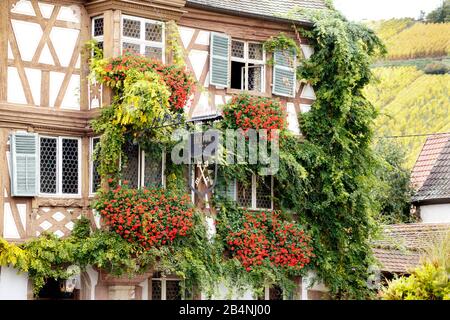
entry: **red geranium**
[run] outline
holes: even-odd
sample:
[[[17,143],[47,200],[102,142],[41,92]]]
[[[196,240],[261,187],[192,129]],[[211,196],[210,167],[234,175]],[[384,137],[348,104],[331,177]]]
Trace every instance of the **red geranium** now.
[[[105,224],[111,230],[117,233],[127,240],[138,244],[147,250],[153,247],[159,247],[163,245],[168,245],[180,238],[189,235],[194,224],[194,209],[190,203],[190,199],[187,195],[180,197],[169,193],[163,189],[158,188],[150,189],[131,189],[127,187],[118,187],[102,196],[96,203],[94,207],[101,215]]]
[[[102,76],[99,81],[113,88],[122,85],[127,76],[127,72],[132,69],[140,72],[155,71],[161,76],[161,80],[165,83],[171,93],[169,100],[172,111],[182,111],[184,107],[188,105],[189,100],[192,96],[192,90],[195,84],[194,79],[190,74],[185,67],[181,67],[163,64],[160,60],[150,59],[144,56],[129,52],[125,52],[122,56],[111,58],[103,69]]]
[[[272,99],[268,98],[251,96],[246,94],[244,94],[233,97],[230,102],[224,105],[223,109],[224,121],[227,128],[234,129],[242,129],[245,133],[250,129],[256,129],[254,130],[265,129],[268,133],[268,140],[272,140],[274,136],[272,130],[282,130],[286,128],[285,115],[280,104],[279,100]]]
[[[245,212],[243,219],[243,227],[240,231],[230,232],[226,238],[228,248],[236,259],[240,261],[244,268],[248,271],[263,264],[274,265],[290,271],[298,271],[304,268],[310,261],[313,256],[313,250],[310,244],[310,239],[297,223],[280,220],[278,213],[253,213]]]

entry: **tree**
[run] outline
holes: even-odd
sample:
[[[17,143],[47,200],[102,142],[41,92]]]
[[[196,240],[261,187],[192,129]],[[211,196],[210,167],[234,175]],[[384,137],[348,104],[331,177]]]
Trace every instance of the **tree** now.
[[[441,23],[450,22],[450,0],[443,0],[442,5],[427,15],[427,22],[437,23]]]
[[[378,182],[377,187],[373,190],[375,199],[379,205],[379,210],[376,219],[381,223],[386,224],[412,222],[413,218],[410,213],[410,203],[413,190],[410,181],[410,172],[405,166],[406,153],[402,146],[393,140],[387,139],[379,139],[374,147],[374,151],[379,161],[376,171],[376,175]]]

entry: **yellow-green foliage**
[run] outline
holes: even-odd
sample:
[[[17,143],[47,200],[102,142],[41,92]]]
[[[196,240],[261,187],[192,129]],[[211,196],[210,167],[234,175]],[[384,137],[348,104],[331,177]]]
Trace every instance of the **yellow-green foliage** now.
[[[13,244],[8,243],[7,241],[0,237],[0,266],[9,266],[7,265],[13,266],[22,271],[26,272],[28,269],[28,264],[29,258],[25,250]]]
[[[447,273],[443,267],[434,265],[429,263],[427,263],[416,269],[409,277],[401,277],[392,281],[390,281],[388,287],[383,290],[382,295],[382,299],[387,300],[450,300],[450,281]]]
[[[367,87],[365,92],[370,101],[376,106],[380,113],[376,121],[376,136],[404,135],[424,133],[450,132],[450,104],[449,100],[450,84],[450,75],[427,75],[413,67],[398,67],[396,68],[377,68],[373,70],[375,75],[380,81],[373,82]],[[427,137],[412,137],[398,139],[407,151],[407,167],[412,168],[424,142]]]
[[[412,59],[426,57],[438,57],[450,55],[450,23],[426,23],[416,22],[410,19],[392,19],[390,20],[370,22],[368,24],[386,44],[388,53],[387,58],[391,60],[404,59]]]

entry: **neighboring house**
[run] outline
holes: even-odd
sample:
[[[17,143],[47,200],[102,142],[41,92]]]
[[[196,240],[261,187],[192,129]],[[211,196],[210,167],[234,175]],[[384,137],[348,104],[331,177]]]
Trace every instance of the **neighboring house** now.
[[[416,213],[420,219],[420,223],[388,225],[384,227],[382,239],[375,241],[373,251],[376,258],[381,263],[381,270],[388,279],[394,274],[409,274],[411,269],[419,265],[420,252],[435,239],[450,231],[450,134],[442,134],[428,137],[414,166],[411,176],[411,181],[416,191],[412,198],[412,203],[416,209]]]
[[[437,238],[443,236],[446,232],[450,232],[450,223],[413,223],[411,224],[402,224],[388,225],[384,227],[382,239],[375,241],[373,248],[373,252],[375,257],[381,264],[380,268],[383,275],[386,279],[391,279],[394,274],[401,275],[408,275],[414,267],[418,266],[420,262],[420,256],[424,249]]]
[[[417,190],[412,199],[412,204],[416,207],[417,213],[420,217],[423,223],[450,223],[450,134],[432,136],[427,139],[412,172],[412,182]]]
[[[187,113],[189,119],[220,114],[220,106],[234,95],[245,91],[255,95],[280,98],[287,111],[289,128],[299,134],[298,119],[301,112],[309,110],[315,98],[314,91],[310,85],[296,81],[294,66],[276,63],[272,66],[267,63],[271,56],[263,50],[262,42],[283,32],[297,41],[307,59],[313,52],[306,39],[301,39],[293,32],[292,23],[299,28],[308,28],[311,23],[296,17],[280,17],[294,7],[325,8],[324,0],[233,1],[179,0],[158,1],[136,0],[1,0],[0,6],[0,140],[0,236],[11,242],[20,242],[49,231],[60,237],[67,236],[73,228],[73,221],[83,216],[89,217],[95,226],[100,222],[89,207],[101,181],[92,158],[92,152],[99,138],[93,134],[88,122],[99,114],[98,108],[109,103],[111,98],[107,91],[87,81],[88,66],[81,54],[84,43],[95,38],[103,49],[106,57],[117,56],[127,49],[171,63],[171,56],[167,51],[165,22],[172,20],[178,25],[179,41],[185,52],[185,62],[199,84]],[[170,299],[178,297],[178,282],[176,278],[161,277],[156,273],[117,284],[106,276],[92,269],[81,275],[79,289],[81,299],[124,297],[142,299]],[[127,145],[128,163],[123,173],[131,186],[164,185],[164,161],[151,161],[154,155],[142,153],[137,146]],[[0,278],[0,298],[32,299],[26,275],[17,275],[14,270],[2,267]],[[236,187],[236,199],[251,208],[273,208],[270,199],[272,183],[260,190],[256,178],[252,177],[251,198],[244,196],[245,190]],[[299,297],[307,298],[309,290],[299,285]],[[319,297],[316,291],[312,290],[310,296]],[[266,298],[274,296],[268,288]],[[214,50],[222,46],[228,50]],[[258,201],[260,195],[266,200]]]

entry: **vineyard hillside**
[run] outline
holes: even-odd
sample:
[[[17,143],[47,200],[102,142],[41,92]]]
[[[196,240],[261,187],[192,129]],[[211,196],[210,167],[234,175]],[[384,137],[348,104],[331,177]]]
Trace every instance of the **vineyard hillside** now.
[[[366,88],[366,94],[379,111],[379,115],[376,121],[376,137],[412,135],[422,133],[450,132],[450,104],[449,100],[450,86],[450,74],[440,75],[428,75],[413,67],[383,67],[372,69],[379,82],[373,83]],[[424,142],[426,137],[421,136],[396,138],[408,150],[407,167],[412,168]]]
[[[407,153],[407,167],[412,168],[427,137],[420,134],[450,132],[450,23],[426,23],[406,18],[367,22],[368,26],[373,29],[386,45],[388,53],[384,59],[374,63],[373,70],[376,79],[367,87],[365,93],[370,100],[378,109],[379,115],[376,121],[375,136],[380,137],[402,136],[394,139],[404,146]]]
[[[366,23],[376,32],[386,45],[388,50],[388,60],[397,60],[412,59],[428,57],[444,57],[450,54],[450,23],[428,23],[418,22],[411,19],[393,19],[391,20],[370,22]]]

